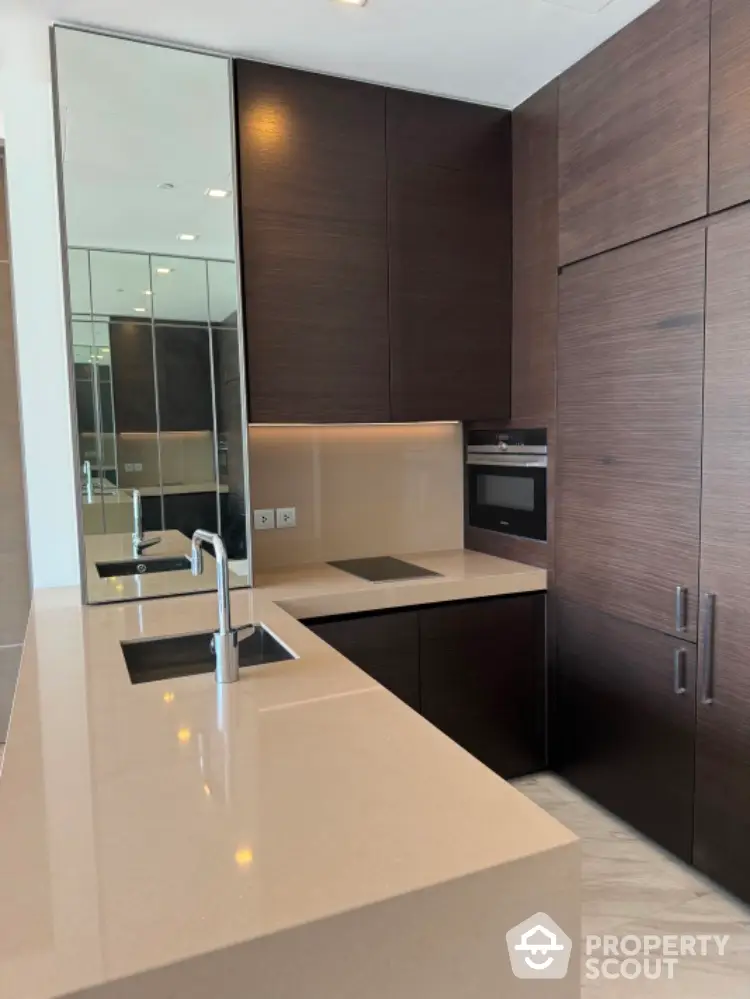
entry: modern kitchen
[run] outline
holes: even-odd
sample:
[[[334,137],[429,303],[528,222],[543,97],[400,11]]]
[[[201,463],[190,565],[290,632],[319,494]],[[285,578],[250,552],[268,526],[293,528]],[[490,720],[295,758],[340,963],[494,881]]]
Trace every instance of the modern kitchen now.
[[[491,997],[745,999],[750,978],[749,761],[750,532],[746,523],[750,285],[750,10],[738,0],[530,0],[524,12],[472,1],[465,22],[452,0],[429,27],[418,0],[291,0],[301,22],[220,0],[212,24],[130,8],[96,13],[88,0],[51,0],[47,10],[0,15],[0,254],[0,454],[4,460],[0,646],[0,999],[155,999]],[[508,27],[498,65],[485,41],[502,24]],[[455,34],[450,66],[438,56]]]

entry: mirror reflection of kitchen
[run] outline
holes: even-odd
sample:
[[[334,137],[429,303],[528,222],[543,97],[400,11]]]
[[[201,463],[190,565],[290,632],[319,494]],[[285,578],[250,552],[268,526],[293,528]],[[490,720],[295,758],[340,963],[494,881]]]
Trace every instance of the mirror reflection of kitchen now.
[[[187,560],[193,530],[200,528],[222,535],[229,555],[231,586],[248,586],[247,493],[244,382],[239,329],[230,79],[225,59],[58,27],[55,32],[62,169],[68,251],[68,273],[85,560],[89,603],[204,590],[217,585],[214,563],[202,577],[192,577]]]

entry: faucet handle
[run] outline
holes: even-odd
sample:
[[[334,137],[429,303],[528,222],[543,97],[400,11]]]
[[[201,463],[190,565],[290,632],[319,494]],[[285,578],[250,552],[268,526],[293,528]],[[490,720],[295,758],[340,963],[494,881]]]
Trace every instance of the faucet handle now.
[[[253,636],[256,631],[256,627],[253,625],[248,625],[235,629],[236,643],[238,644],[245,639]]]
[[[203,552],[202,548],[193,544],[191,552],[191,571],[193,576],[198,576],[202,574],[204,570],[204,565]]]

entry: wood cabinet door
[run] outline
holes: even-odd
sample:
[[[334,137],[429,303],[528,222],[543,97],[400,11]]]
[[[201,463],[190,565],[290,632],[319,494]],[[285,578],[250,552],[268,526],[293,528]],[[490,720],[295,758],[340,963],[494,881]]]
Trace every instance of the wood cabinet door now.
[[[362,616],[330,618],[306,622],[307,627],[322,639],[416,711],[420,711],[419,672],[419,638],[417,611],[397,611]]]
[[[744,0],[713,0],[711,27],[710,190],[709,202],[712,213],[750,199],[750,117],[747,112],[750,99],[750,5]]]
[[[254,422],[383,422],[389,420],[389,357],[386,222],[385,89],[356,82],[239,60],[236,65],[240,197],[250,419]]]
[[[695,731],[695,695],[696,647],[572,602],[556,601],[557,659],[551,683],[552,693],[550,749],[552,767],[576,787],[647,836],[689,863],[692,852]]]
[[[440,605],[420,609],[420,670],[422,714],[437,727],[506,780],[544,769],[546,759],[545,595],[535,594]]]
[[[560,263],[569,263],[677,225],[706,214],[708,181],[709,26],[710,0],[662,0],[562,75],[560,82]]]
[[[704,645],[706,620],[703,624],[696,761],[695,866],[742,898],[750,901],[750,860],[747,853],[750,840],[750,450],[750,346],[750,213],[712,224],[708,231],[708,249],[701,564],[701,591],[716,596],[712,672]]]
[[[502,418],[509,416],[511,299],[511,166],[510,113],[497,109],[392,89],[387,96],[388,220],[392,419],[397,421]]]
[[[554,417],[556,403],[555,368],[558,310],[558,84],[555,80],[513,111],[513,299],[511,415],[514,422],[523,419],[534,420],[543,427]]]
[[[161,432],[175,432],[214,431],[214,391],[212,383],[211,353],[208,327],[157,322],[154,328],[160,426]]]
[[[565,596],[631,621],[695,641],[698,580],[704,327],[705,233],[703,229],[656,237],[565,269],[560,278],[560,321],[558,351],[558,415],[556,525],[556,582]],[[688,588],[686,630],[677,628],[676,587]]]
[[[152,331],[150,322],[146,323],[125,320],[111,319],[109,328],[115,424],[117,433],[155,433],[157,429],[156,398]]]

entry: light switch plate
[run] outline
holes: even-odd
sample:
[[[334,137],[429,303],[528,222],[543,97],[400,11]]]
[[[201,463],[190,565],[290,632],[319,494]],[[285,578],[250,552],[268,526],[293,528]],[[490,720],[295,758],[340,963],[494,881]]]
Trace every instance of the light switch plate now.
[[[277,529],[288,528],[292,528],[296,527],[296,508],[292,507],[293,508],[276,508],[276,525]]]
[[[135,471],[135,467],[134,463],[125,463],[124,468],[125,472],[131,473]]]
[[[255,531],[274,529],[275,525],[274,518],[274,509],[259,509],[253,511],[253,520]]]

